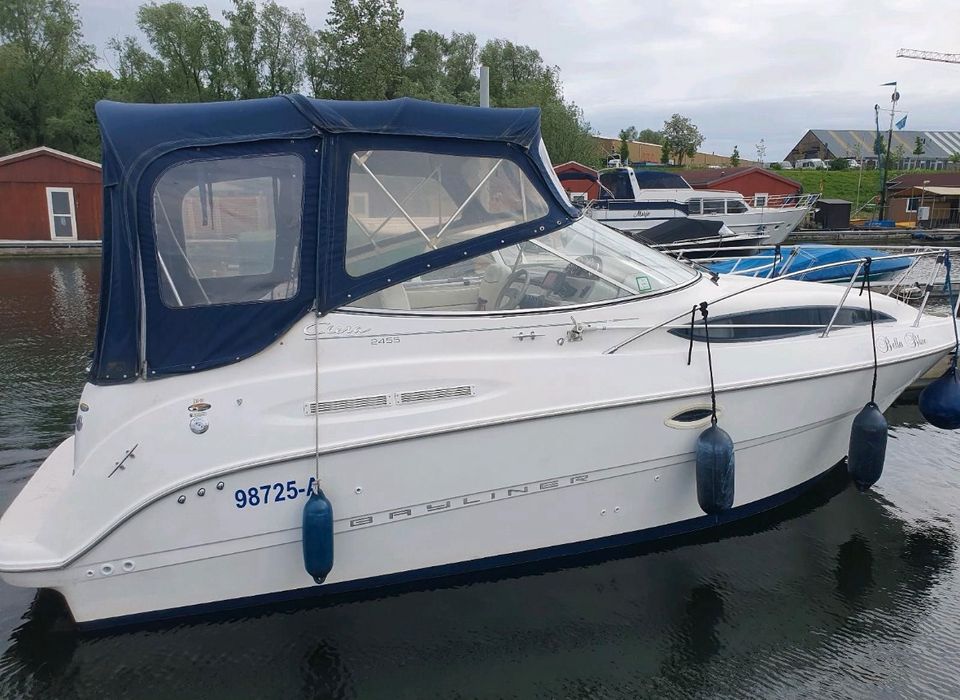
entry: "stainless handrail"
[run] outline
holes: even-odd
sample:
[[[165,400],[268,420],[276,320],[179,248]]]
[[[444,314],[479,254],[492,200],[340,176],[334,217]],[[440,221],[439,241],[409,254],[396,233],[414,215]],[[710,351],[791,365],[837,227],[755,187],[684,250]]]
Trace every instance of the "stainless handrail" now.
[[[843,293],[840,300],[835,308],[831,318],[829,322],[821,334],[821,338],[827,337],[835,322],[849,294],[866,262],[860,261]]]
[[[925,291],[919,308],[917,317],[912,325],[917,328],[931,293],[938,269],[943,265],[944,255],[949,255],[948,251],[944,250],[938,257],[925,287]]]

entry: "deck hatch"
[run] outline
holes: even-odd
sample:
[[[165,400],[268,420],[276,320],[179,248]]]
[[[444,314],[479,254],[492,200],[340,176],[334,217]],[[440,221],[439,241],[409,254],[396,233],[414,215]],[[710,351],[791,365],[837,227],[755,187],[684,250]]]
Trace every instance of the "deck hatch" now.
[[[465,398],[474,395],[474,387],[470,385],[461,385],[463,386],[447,387],[434,389],[404,392],[398,394],[398,403],[402,404],[406,404],[437,400],[461,398]]]

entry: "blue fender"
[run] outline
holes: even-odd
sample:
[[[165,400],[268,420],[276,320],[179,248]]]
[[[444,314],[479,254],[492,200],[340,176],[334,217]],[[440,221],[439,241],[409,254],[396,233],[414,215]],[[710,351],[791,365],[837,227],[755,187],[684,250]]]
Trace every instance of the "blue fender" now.
[[[922,392],[919,398],[919,407],[922,414],[927,421],[937,427],[951,430],[960,428],[960,374],[954,360],[946,373],[927,386]]]
[[[882,473],[888,434],[888,424],[877,404],[871,401],[867,403],[855,417],[850,436],[847,465],[848,471],[858,490],[866,491],[878,481]]]
[[[727,433],[714,423],[699,435],[696,447],[696,473],[697,495],[699,506],[706,514],[718,514],[731,508],[734,500],[735,466],[733,441]]]
[[[302,532],[303,557],[305,570],[319,584],[323,582],[332,569],[334,552],[333,541],[333,529],[334,521],[332,505],[319,487],[316,492],[311,493],[303,509]]]

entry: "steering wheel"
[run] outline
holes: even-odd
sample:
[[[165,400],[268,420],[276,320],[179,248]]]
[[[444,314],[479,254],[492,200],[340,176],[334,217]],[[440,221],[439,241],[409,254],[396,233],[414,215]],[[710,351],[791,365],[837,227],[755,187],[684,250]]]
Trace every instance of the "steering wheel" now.
[[[505,281],[504,285],[499,294],[494,305],[495,310],[510,310],[518,308],[530,285],[530,273],[525,269],[521,268],[510,274]]]
[[[581,255],[575,259],[579,265],[570,264],[567,266],[566,275],[583,279],[599,279],[595,276],[582,268],[588,268],[602,274],[603,270],[603,265],[602,258],[596,255]]]

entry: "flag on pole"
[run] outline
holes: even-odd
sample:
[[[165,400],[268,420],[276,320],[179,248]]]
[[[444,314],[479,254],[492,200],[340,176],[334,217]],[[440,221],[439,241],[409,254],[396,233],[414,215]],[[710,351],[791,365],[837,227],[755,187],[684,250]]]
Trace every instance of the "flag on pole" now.
[[[907,120],[906,114],[903,118],[896,122],[896,126],[898,130],[901,130],[905,128]]]

